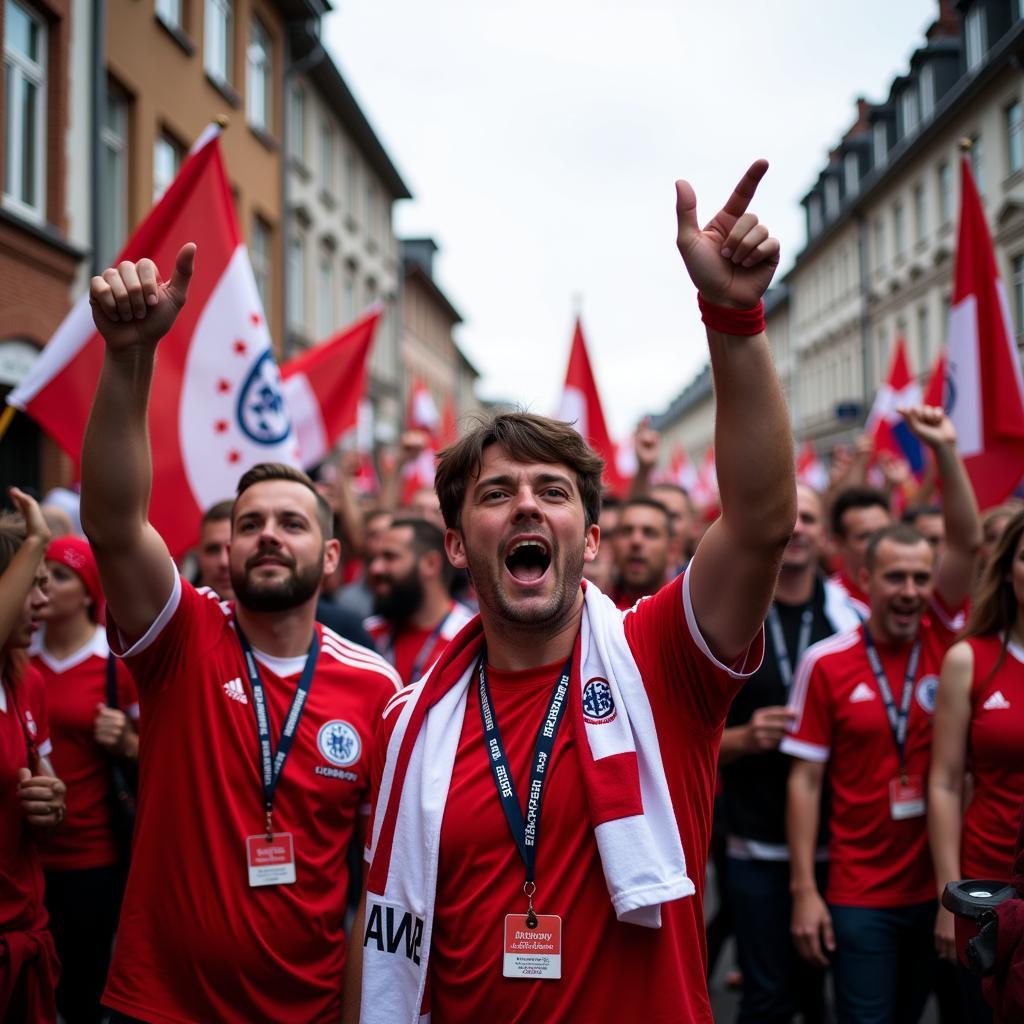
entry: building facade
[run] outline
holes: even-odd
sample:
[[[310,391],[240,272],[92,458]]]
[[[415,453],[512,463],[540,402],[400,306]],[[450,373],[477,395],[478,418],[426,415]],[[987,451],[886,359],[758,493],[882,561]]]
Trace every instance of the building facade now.
[[[395,202],[412,196],[330,56],[321,50],[302,59],[307,69],[295,76],[288,89],[287,186],[288,224],[285,288],[287,311],[287,349],[290,354],[325,340],[376,302],[384,308],[371,356],[368,387],[376,440],[386,443],[395,441],[402,408],[400,345],[401,259],[392,221]]]
[[[912,371],[925,380],[946,340],[960,197],[961,141],[969,141],[969,159],[987,214],[1018,340],[1024,337],[1024,85],[1024,21],[1021,0],[939,0],[936,18],[903,74],[894,79],[883,102],[858,101],[853,125],[829,153],[829,160],[802,201],[808,242],[781,283],[786,301],[766,300],[769,335],[799,439],[811,438],[822,451],[859,433],[887,368],[896,337],[905,338]],[[676,402],[663,418],[665,431],[703,437],[706,414],[698,407],[680,407]],[[675,423],[683,414],[695,421],[691,426]]]

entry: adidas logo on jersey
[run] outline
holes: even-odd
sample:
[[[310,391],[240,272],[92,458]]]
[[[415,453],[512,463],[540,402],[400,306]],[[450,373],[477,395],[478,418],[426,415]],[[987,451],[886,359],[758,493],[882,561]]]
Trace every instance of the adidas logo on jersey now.
[[[983,709],[987,711],[1009,709],[1011,706],[1009,702],[1000,691],[997,691],[988,698],[983,704]]]
[[[851,703],[865,702],[874,700],[876,695],[873,689],[864,682],[860,682],[854,689],[850,696],[849,701]]]
[[[223,688],[228,697],[243,704],[248,705],[248,699],[240,678],[237,677],[223,684]]]

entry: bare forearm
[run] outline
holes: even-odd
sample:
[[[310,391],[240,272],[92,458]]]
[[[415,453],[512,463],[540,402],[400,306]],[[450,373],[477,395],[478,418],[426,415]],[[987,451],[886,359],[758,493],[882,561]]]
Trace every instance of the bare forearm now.
[[[821,789],[808,784],[806,780],[797,778],[792,771],[789,783],[786,816],[787,839],[790,853],[791,891],[816,889],[815,866],[815,856],[819,827]]]
[[[651,481],[653,467],[639,465],[631,481],[628,495],[629,499],[642,498],[650,497]]]
[[[83,444],[81,517],[86,534],[95,547],[116,547],[138,537],[146,521],[152,480],[152,469],[147,418],[147,407],[154,366],[153,352],[140,349],[115,357],[108,352],[105,358]]]
[[[748,547],[782,548],[791,534],[796,515],[794,450],[788,412],[771,357],[768,339],[763,333],[754,337],[739,338],[708,330],[708,336],[716,397],[715,452],[723,519],[728,524],[730,535]]]
[[[941,783],[930,782],[928,796],[928,833],[938,892],[940,896],[947,882],[961,878],[960,851],[962,824],[962,798],[960,792],[955,792]]]
[[[951,445],[940,445],[935,450],[937,469],[942,484],[946,550],[955,549],[972,557],[978,552],[983,540],[981,522],[975,495],[964,465],[956,449]]]
[[[0,648],[4,644],[16,624],[21,618],[26,598],[32,588],[37,573],[46,551],[47,539],[30,534],[23,542],[0,578]]]
[[[723,732],[719,752],[719,765],[726,765],[734,762],[749,753],[749,727],[745,725],[726,728]]]

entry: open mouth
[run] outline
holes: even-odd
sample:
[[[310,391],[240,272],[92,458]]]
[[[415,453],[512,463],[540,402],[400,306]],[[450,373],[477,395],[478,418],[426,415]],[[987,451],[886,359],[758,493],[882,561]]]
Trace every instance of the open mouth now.
[[[506,570],[520,583],[535,583],[543,578],[551,562],[550,549],[545,541],[534,538],[525,538],[514,541],[509,547],[505,559]]]

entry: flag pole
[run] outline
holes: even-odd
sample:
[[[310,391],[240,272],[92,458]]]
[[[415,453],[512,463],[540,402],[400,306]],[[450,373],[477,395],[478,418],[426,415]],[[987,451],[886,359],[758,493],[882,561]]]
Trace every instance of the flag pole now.
[[[0,415],[0,441],[3,438],[7,430],[17,411],[16,407],[12,405],[8,405]]]

